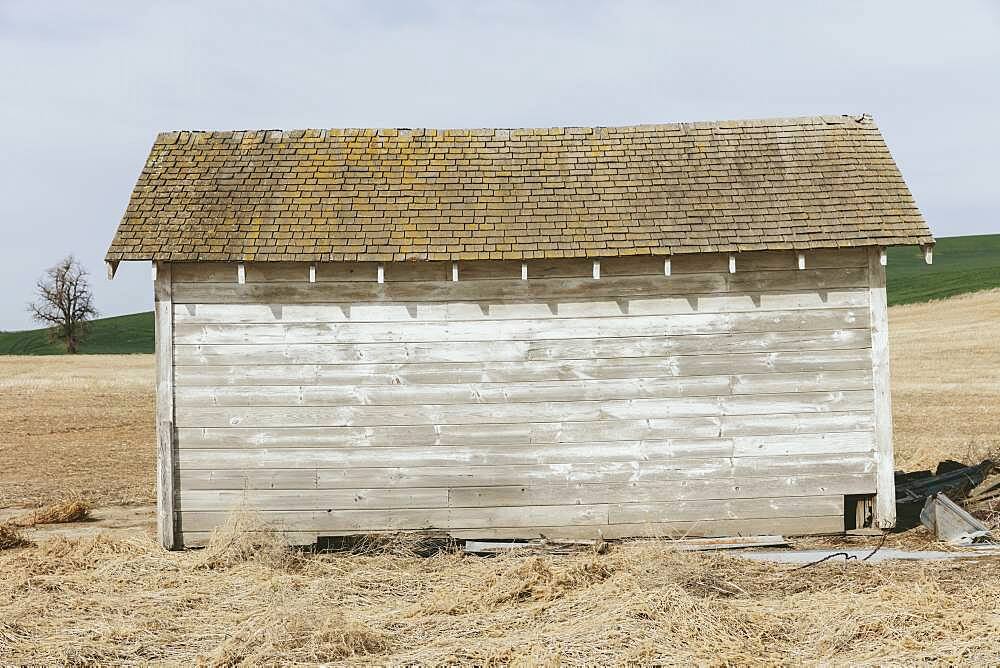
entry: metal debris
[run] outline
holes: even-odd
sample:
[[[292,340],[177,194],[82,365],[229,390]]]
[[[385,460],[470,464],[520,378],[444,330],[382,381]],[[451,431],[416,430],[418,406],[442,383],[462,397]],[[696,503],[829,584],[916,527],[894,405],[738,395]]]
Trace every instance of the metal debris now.
[[[584,546],[601,552],[606,544],[599,540],[566,540],[537,539],[524,541],[482,540],[465,540],[464,551],[472,554],[487,555],[504,553],[516,550],[538,551],[553,554],[577,551]],[[789,542],[783,536],[777,535],[764,535],[762,536],[735,536],[708,538],[667,539],[662,541],[663,546],[680,551],[699,551],[741,549],[755,547],[765,547],[788,546]]]
[[[986,460],[977,465],[957,468],[932,476],[929,471],[901,475],[897,477],[896,492],[896,500],[897,504],[917,503],[939,492],[946,492],[956,497],[962,497],[985,480],[995,465],[992,460]]]
[[[960,546],[970,545],[989,534],[991,529],[957,505],[942,492],[938,492],[928,498],[920,514],[921,523],[941,540],[953,545]]]
[[[576,552],[583,548],[588,548],[602,553],[606,546],[603,540],[536,540],[465,540],[463,548],[464,552],[471,554],[484,555],[492,555],[518,551],[543,552],[547,554],[562,554]]]
[[[789,542],[782,535],[766,535],[762,536],[746,536],[711,538],[692,538],[672,540],[666,544],[679,551],[697,551],[739,549],[754,547],[775,546],[788,546]]]
[[[871,549],[839,550],[799,550],[777,551],[749,551],[738,553],[738,557],[758,561],[794,564],[810,564],[838,554],[841,558],[832,558],[825,562],[829,564],[843,564],[845,560],[850,559],[852,563],[879,563],[892,560],[910,560],[929,561],[996,557],[1000,557],[1000,546],[984,547],[973,551],[914,551],[885,548],[871,555]],[[861,560],[868,555],[868,561]]]

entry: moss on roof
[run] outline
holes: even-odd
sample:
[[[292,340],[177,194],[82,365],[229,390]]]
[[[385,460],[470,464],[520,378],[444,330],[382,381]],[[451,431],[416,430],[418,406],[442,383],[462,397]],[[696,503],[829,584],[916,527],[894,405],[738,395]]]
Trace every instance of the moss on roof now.
[[[158,135],[107,255],[108,260],[376,261],[587,257],[823,247],[919,244],[934,241],[875,123],[868,117],[826,116],[804,118],[613,127],[460,130],[346,129],[281,131],[174,132]]]

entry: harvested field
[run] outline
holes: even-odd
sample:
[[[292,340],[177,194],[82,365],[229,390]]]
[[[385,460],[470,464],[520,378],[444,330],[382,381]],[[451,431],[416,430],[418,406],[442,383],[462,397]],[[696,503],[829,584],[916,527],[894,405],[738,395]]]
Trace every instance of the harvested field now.
[[[20,548],[16,532],[0,555],[0,663],[312,664],[324,662],[360,664],[597,665],[620,663],[817,665],[1000,664],[1000,559],[923,563],[848,564],[829,562],[807,569],[743,561],[724,554],[675,553],[656,540],[616,545],[602,555],[588,549],[571,555],[475,557],[449,552],[425,559],[408,554],[405,542],[378,546],[366,554],[309,555],[292,552],[242,526],[232,526],[205,551],[162,552],[146,526],[131,533],[61,535],[46,527],[23,530],[37,544]],[[11,436],[0,445],[0,506],[9,517],[26,513],[10,506],[34,506],[76,496],[91,503],[148,502],[153,498],[152,359],[140,357],[0,358],[0,426]],[[1000,450],[1000,350],[992,330],[1000,319],[1000,290],[891,310],[896,461],[902,469],[931,468],[943,458],[975,461]],[[921,528],[890,539],[886,545],[930,546],[930,535]],[[878,544],[870,538],[851,546]],[[835,544],[828,539],[801,544]]]
[[[95,505],[154,502],[155,435],[153,425],[153,357],[149,355],[81,356],[0,356],[0,452],[0,507],[45,505],[76,496]]]
[[[991,455],[1000,461],[1000,343],[996,331],[1000,318],[1000,289],[954,297],[944,301],[893,307],[889,309],[893,414],[897,469],[914,470],[933,467],[940,461],[951,458],[974,464]]]

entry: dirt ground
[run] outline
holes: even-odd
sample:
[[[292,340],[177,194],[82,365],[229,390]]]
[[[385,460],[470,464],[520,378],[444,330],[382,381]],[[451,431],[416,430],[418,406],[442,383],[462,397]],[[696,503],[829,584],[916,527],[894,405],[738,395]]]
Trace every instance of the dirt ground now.
[[[154,542],[150,503],[153,498],[152,361],[148,356],[0,359],[0,521],[52,500],[78,495],[98,505],[95,522],[27,530],[37,545],[0,551],[0,664],[50,664],[287,665],[291,664],[558,665],[658,664],[679,665],[1000,665],[1000,559],[923,563],[828,563],[808,568],[747,562],[725,554],[677,554],[662,542],[644,541],[566,555],[477,557],[447,552],[428,558],[415,557],[403,541],[370,546],[365,554],[297,555],[253,530],[253,518],[241,518],[204,550],[167,554]],[[1000,320],[1000,290],[931,303],[890,309],[896,465],[907,470],[930,468],[948,457],[972,463],[1000,451],[1000,350],[994,329]],[[929,547],[931,538],[921,528],[886,543]],[[854,546],[875,545],[870,538],[845,540]]]

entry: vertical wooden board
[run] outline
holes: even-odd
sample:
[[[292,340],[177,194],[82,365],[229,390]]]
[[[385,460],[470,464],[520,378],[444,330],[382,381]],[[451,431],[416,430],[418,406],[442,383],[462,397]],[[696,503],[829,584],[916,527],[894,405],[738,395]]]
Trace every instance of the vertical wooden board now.
[[[870,316],[872,336],[872,370],[874,385],[874,411],[876,454],[878,466],[875,522],[879,528],[892,528],[896,523],[894,463],[890,385],[888,324],[885,268],[881,265],[879,248],[872,248],[869,254]]]
[[[177,523],[176,492],[175,488],[176,470],[176,449],[174,424],[173,333],[172,268],[171,263],[161,263],[158,268],[154,289],[155,314],[156,388],[157,468],[157,520],[161,543],[166,549],[177,549],[181,547]]]

